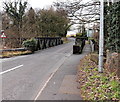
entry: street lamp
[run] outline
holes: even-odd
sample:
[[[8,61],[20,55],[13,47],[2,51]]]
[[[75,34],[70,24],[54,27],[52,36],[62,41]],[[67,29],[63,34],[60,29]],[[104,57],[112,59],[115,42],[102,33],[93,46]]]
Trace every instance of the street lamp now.
[[[104,0],[101,0],[100,3],[100,7],[101,5],[100,10],[100,28],[99,41],[99,63],[98,70],[99,72],[103,72],[103,57],[104,43]]]

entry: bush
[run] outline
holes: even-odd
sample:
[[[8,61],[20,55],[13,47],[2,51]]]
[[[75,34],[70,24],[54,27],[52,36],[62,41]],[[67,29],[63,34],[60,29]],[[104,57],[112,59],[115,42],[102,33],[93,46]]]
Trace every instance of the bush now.
[[[37,44],[37,43],[36,39],[33,38],[28,40],[23,41],[23,44],[22,45],[29,50],[33,52],[35,51]]]

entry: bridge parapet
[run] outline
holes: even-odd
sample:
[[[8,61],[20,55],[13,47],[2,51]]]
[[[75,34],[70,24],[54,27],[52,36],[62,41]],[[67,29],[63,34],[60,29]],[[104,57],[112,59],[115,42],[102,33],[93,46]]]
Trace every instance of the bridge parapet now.
[[[63,44],[63,40],[62,42],[61,37],[38,37],[36,38],[37,42],[37,50],[45,49],[51,47],[56,46],[62,44]]]

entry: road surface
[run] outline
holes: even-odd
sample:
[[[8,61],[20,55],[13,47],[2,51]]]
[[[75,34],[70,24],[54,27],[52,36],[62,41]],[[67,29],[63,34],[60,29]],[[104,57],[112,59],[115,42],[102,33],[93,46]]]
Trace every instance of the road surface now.
[[[54,95],[54,99],[65,100],[67,97],[67,100],[69,100],[71,96],[69,95],[63,98],[64,94],[58,94],[58,96],[56,96],[55,90],[60,89],[61,85],[65,75],[70,73],[75,75],[76,73],[76,69],[71,68],[74,67],[76,67],[79,62],[79,60],[89,52],[89,51],[84,52],[82,55],[72,55],[72,46],[74,42],[73,40],[72,42],[65,44],[53,47],[43,50],[38,51],[33,54],[16,57],[9,58],[5,59],[2,59],[2,72],[0,72],[0,75],[2,75],[2,99],[5,100],[48,100],[52,100],[53,95]],[[73,99],[80,99],[80,96],[78,95],[73,95]],[[51,83],[54,83],[55,87],[53,87],[51,85]],[[70,66],[71,69],[67,69],[67,66]],[[56,83],[57,78],[59,78],[59,82],[57,81]],[[66,68],[64,71],[63,67],[64,67],[66,66]],[[51,91],[54,93],[49,93]],[[70,63],[69,63],[71,60],[71,66]],[[63,65],[66,63],[67,65]],[[50,88],[50,86],[52,87],[53,88]],[[48,90],[48,94],[47,92]]]

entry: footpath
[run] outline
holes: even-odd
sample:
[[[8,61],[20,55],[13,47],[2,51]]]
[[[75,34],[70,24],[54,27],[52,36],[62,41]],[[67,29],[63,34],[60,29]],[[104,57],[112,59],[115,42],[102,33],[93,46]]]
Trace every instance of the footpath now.
[[[77,72],[77,66],[78,66],[80,62],[80,58],[81,59],[90,52],[90,45],[85,45],[84,50],[83,48],[83,53],[81,54],[71,54],[71,55],[61,66],[52,78],[48,83],[44,90],[43,91],[37,99],[38,100],[82,100],[80,96],[80,89],[76,88],[78,87],[78,83],[76,82],[77,74],[76,76]]]

